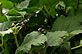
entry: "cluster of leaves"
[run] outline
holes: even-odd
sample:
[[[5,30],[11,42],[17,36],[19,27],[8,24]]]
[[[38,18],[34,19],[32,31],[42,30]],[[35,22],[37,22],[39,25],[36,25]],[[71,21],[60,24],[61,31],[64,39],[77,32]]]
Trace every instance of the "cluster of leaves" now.
[[[82,13],[81,15],[82,9],[82,1],[80,0],[72,0],[74,1],[70,0],[42,0],[44,1],[40,0],[0,0],[0,53],[3,54],[82,54],[81,49],[82,45],[81,41],[82,43],[82,36],[81,38],[82,32],[82,19],[81,17]]]

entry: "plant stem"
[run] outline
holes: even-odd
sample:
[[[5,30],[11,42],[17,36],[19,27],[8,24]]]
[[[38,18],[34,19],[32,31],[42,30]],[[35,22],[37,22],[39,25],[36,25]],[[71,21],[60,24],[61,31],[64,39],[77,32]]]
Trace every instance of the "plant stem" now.
[[[77,4],[77,8],[79,8],[79,0],[78,0]]]
[[[1,47],[4,52],[3,43],[3,36],[1,36],[2,46]]]
[[[8,46],[5,40],[3,40],[4,44],[4,54],[10,54],[9,51]]]
[[[38,50],[38,54],[40,54],[40,47]]]
[[[32,54],[32,50],[29,50],[29,54]]]
[[[72,50],[82,47],[82,45],[79,45],[77,46],[70,49]]]
[[[2,10],[2,3],[0,1],[0,16],[2,16],[3,15]]]
[[[46,6],[44,4],[44,8],[47,14],[50,16],[49,12]]]
[[[15,42],[17,47],[19,47],[19,46],[16,34],[14,34]]]
[[[1,36],[2,42],[1,47],[4,53],[5,54],[10,54],[9,51],[8,46],[6,42],[3,38],[3,36]],[[4,47],[4,48],[3,49],[3,47]]]
[[[48,46],[47,45],[44,49],[44,50],[43,54],[47,54],[46,51],[46,50]]]

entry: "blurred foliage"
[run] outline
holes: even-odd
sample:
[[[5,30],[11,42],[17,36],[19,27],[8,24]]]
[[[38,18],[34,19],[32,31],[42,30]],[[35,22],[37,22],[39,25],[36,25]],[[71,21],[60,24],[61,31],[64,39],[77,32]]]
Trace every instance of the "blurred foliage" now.
[[[82,46],[82,17],[81,19],[82,15],[82,1],[80,0],[0,0],[0,54],[82,54],[81,48]]]

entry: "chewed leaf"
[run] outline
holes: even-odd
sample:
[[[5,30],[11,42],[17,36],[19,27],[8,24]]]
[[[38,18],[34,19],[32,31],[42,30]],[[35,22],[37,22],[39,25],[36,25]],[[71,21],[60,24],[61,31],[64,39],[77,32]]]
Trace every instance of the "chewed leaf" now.
[[[40,44],[45,42],[46,40],[47,42],[47,38],[44,34],[40,34],[39,32],[34,31],[32,32],[31,33],[26,35],[26,37],[25,37],[23,42],[19,48],[17,49],[15,54],[19,54],[21,51],[26,52],[28,52],[30,49],[32,44],[33,45],[39,46]]]

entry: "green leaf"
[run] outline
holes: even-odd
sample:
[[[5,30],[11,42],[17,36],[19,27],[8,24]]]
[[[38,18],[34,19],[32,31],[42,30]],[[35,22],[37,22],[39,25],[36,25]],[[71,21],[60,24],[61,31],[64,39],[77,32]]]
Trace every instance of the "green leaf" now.
[[[0,16],[0,22],[4,22],[8,21],[6,17],[4,16]]]
[[[7,17],[9,21],[17,21],[22,20],[24,16],[22,15],[24,14],[14,9],[12,9],[8,11],[10,12],[7,13]]]
[[[82,10],[82,9],[78,9],[78,11],[74,12],[77,14],[74,14],[73,10],[73,8],[67,17],[63,16],[58,17],[55,21],[52,28],[52,31],[66,31],[70,32],[75,30],[82,29],[82,12],[81,14]]]
[[[82,33],[82,30],[75,30],[69,33],[69,36],[66,37],[65,40],[66,41],[67,41],[74,37],[74,36],[79,34]]]
[[[40,34],[39,32],[34,31],[32,32],[31,33],[26,35],[26,37],[25,37],[23,42],[21,46],[17,49],[15,54],[17,54],[21,52],[21,51],[25,52],[29,53],[27,52],[31,49],[31,45],[39,46],[40,44],[45,42],[46,40],[47,42],[47,38],[44,34]]]
[[[55,7],[56,5],[55,4],[51,6],[49,12],[52,17],[56,15]]]
[[[65,3],[62,1],[61,1],[56,5],[56,9],[60,9],[59,6],[60,5],[62,10],[64,10],[66,7]]]
[[[26,9],[28,7],[30,0],[26,0],[24,1],[23,1],[17,5],[17,8],[23,10],[21,9]]]
[[[82,45],[82,40],[80,40],[80,45]]]
[[[20,12],[19,14],[17,10],[13,9],[12,9],[8,11],[10,12],[7,13],[8,16],[21,16]]]
[[[40,6],[44,6],[44,5],[49,8],[50,7],[53,5],[55,5],[60,1],[56,0],[42,0],[44,1],[40,0],[40,2],[39,0]]]
[[[77,8],[77,5],[79,0],[63,0],[67,6],[73,6],[71,7]]]
[[[13,3],[10,1],[5,0],[1,0],[2,6],[3,7],[9,9],[11,9],[13,7]]]
[[[56,31],[54,32],[48,32],[47,35],[48,41],[47,42],[49,46],[58,46],[63,43],[63,41],[62,37],[66,35],[68,33],[65,31]]]
[[[28,13],[38,12],[37,11],[42,9],[43,8],[35,7],[29,7],[27,10]]]
[[[22,11],[24,12],[18,12],[20,13],[22,17],[24,17],[26,13],[26,11]]]
[[[44,6],[48,7],[46,8],[49,9],[49,13],[53,16],[55,13],[55,7],[58,2],[58,0],[42,0],[44,1],[40,0],[30,0],[30,2],[28,8],[35,7],[39,8],[37,7],[42,8]],[[34,10],[34,9],[33,8],[33,10]]]
[[[21,16],[8,16],[8,21],[19,21],[23,19],[25,19]]]
[[[71,38],[74,37],[74,36],[79,34],[82,33],[82,30],[75,30],[71,32],[70,31],[70,36]]]
[[[30,0],[29,6],[27,7],[39,7],[40,3],[38,2],[41,0]]]
[[[82,30],[75,30],[70,33],[70,34],[74,35],[78,35],[78,34],[82,33]]]
[[[0,31],[3,31],[10,27],[12,22],[8,21],[7,22],[1,23],[0,24]]]
[[[8,0],[16,4],[20,3],[21,2],[25,0]]]

